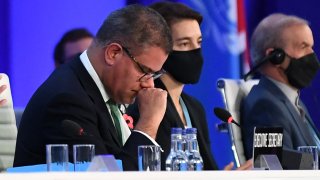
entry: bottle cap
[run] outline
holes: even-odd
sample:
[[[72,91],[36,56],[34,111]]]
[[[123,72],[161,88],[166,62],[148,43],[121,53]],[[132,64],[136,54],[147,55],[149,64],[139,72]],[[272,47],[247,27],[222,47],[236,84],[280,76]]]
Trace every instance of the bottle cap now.
[[[182,132],[182,128],[171,128],[171,134],[181,134]]]
[[[186,133],[189,134],[196,134],[197,133],[197,129],[195,128],[187,128]]]

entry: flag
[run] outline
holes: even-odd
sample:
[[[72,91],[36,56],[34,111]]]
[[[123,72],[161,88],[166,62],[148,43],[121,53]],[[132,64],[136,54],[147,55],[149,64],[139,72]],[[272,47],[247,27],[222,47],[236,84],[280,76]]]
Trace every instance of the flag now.
[[[237,25],[239,40],[240,54],[239,61],[240,59],[240,77],[245,74],[250,70],[250,66],[249,51],[246,27],[246,16],[245,11],[244,0],[237,0],[236,4],[237,8]]]

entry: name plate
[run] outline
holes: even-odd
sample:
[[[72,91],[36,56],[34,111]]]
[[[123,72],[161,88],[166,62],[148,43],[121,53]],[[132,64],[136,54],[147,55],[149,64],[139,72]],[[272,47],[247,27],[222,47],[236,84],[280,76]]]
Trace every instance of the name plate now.
[[[255,127],[254,131],[253,146],[253,156],[254,162],[258,156],[263,155],[277,155],[277,156],[280,161],[282,157],[283,137],[283,128],[279,127]]]

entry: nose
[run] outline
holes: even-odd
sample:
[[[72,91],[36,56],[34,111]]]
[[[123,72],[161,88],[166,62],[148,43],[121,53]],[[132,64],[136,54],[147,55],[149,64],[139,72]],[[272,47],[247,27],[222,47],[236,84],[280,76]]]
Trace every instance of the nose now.
[[[308,54],[313,53],[314,52],[313,48],[310,48]]]
[[[154,86],[154,80],[152,77],[150,78],[145,81],[141,82],[141,84],[140,84],[142,88],[153,88]]]

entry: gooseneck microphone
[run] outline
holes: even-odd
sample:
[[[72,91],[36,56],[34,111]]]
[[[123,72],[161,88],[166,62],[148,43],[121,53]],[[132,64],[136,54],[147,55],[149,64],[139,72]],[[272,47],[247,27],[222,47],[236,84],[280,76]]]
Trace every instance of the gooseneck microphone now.
[[[65,119],[67,120],[63,120],[61,124],[62,130],[64,134],[70,137],[79,136],[84,136],[88,135],[81,126],[77,123],[71,120]]]
[[[221,120],[228,123],[228,124],[233,123],[237,125],[239,128],[240,126],[240,124],[236,122],[228,111],[222,108],[216,107],[215,109],[214,107],[214,112],[217,117]]]

